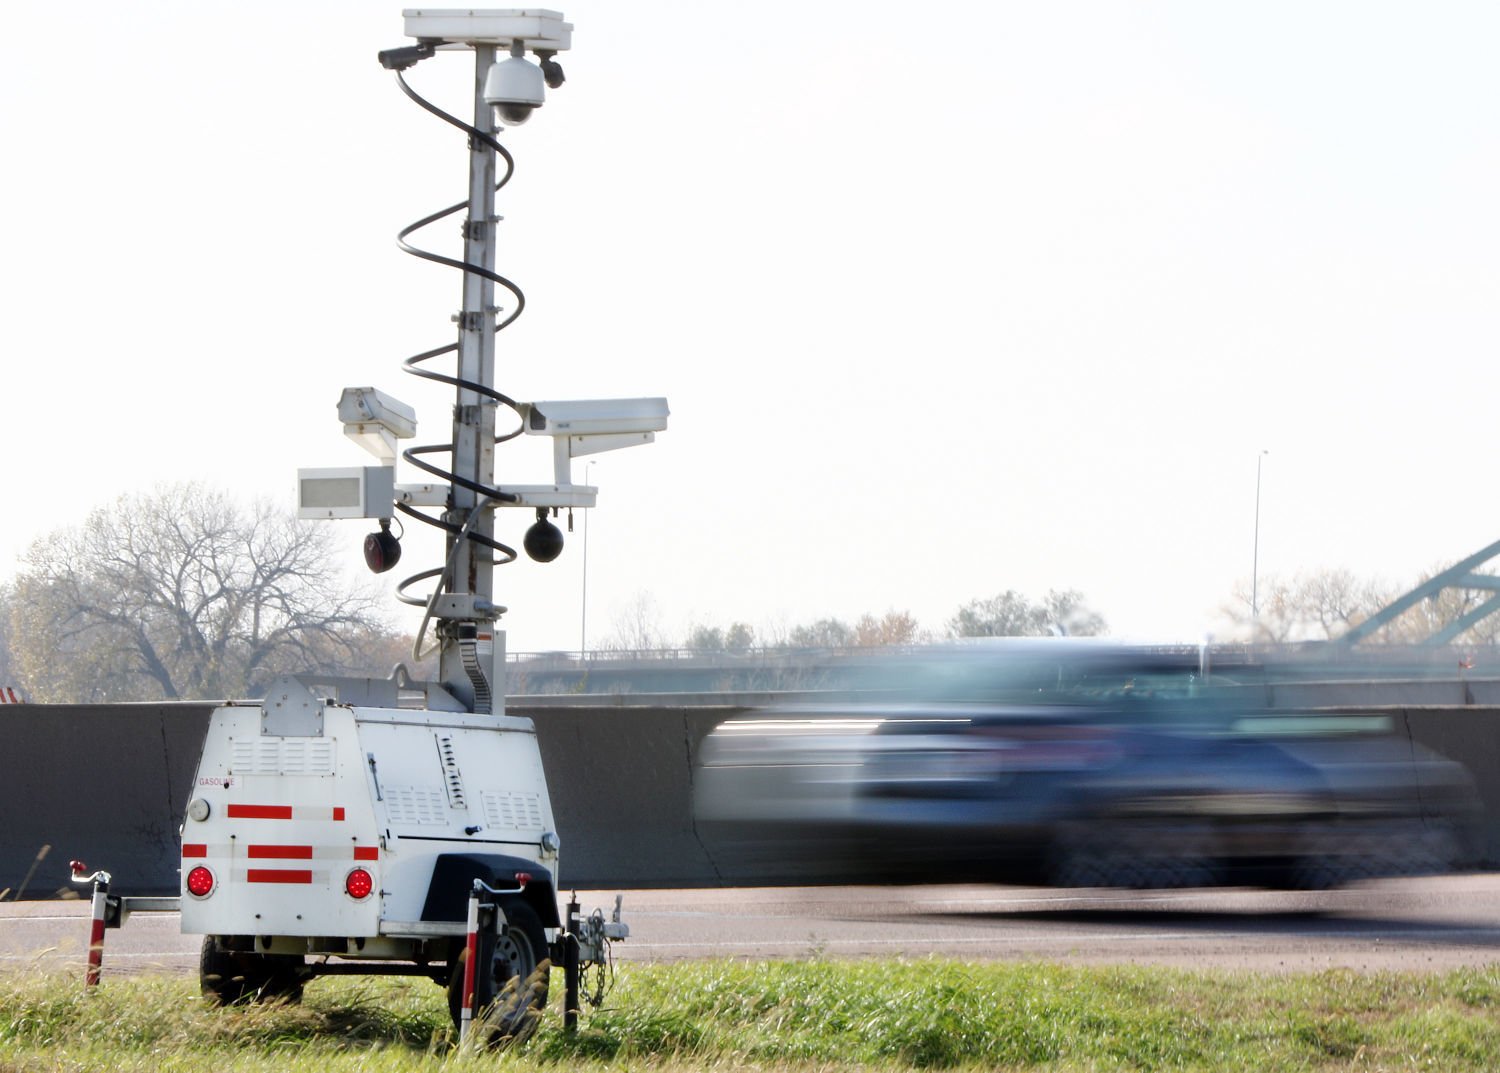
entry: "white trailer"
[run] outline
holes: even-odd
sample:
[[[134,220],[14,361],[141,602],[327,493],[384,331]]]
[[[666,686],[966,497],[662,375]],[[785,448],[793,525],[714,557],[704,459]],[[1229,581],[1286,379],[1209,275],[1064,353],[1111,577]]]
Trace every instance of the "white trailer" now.
[[[589,931],[584,921],[561,919],[554,879],[560,850],[534,727],[530,719],[400,707],[394,682],[380,704],[344,704],[292,678],[278,679],[264,701],[228,704],[213,711],[182,832],[182,930],[205,936],[201,967],[204,992],[227,1003],[250,997],[297,997],[305,980],[320,974],[394,972],[426,975],[448,987],[455,1020],[462,1011],[468,904],[476,879],[496,894],[476,964],[476,1002],[488,1007],[512,980],[530,983],[530,1001],[514,1003],[508,1033],[547,998],[546,962],[567,963],[566,936]],[[603,956],[595,935],[582,960]]]
[[[469,153],[468,199],[425,217],[399,233],[403,251],[463,272],[463,299],[454,340],[406,359],[405,371],[455,388],[451,441],[406,448],[399,456],[423,474],[424,484],[396,483],[398,444],[416,434],[416,411],[373,387],[347,388],[337,407],[346,435],[376,456],[379,465],[299,471],[298,506],[301,517],[378,519],[380,529],[364,538],[365,562],[378,573],[397,564],[402,548],[390,525],[398,514],[445,532],[445,559],[398,584],[398,598],[423,610],[413,656],[438,655],[436,681],[412,681],[403,665],[387,680],[290,677],[276,679],[263,700],[227,704],[214,710],[182,829],[182,931],[203,936],[203,990],[220,1001],[298,995],[309,977],[338,973],[425,974],[448,988],[454,1020],[467,1031],[472,1013],[492,1007],[475,1025],[493,1040],[522,1033],[546,998],[550,966],[561,963],[567,974],[566,1019],[576,1018],[581,972],[607,958],[606,943],[629,934],[616,905],[612,919],[558,906],[557,869],[560,848],[533,724],[504,714],[504,644],[492,570],[517,556],[498,534],[501,507],[535,512],[523,546],[544,563],[561,553],[564,535],[549,519],[561,511],[594,507],[597,489],[572,483],[572,458],[651,442],[669,418],[665,398],[517,402],[496,389],[496,336],[525,305],[517,286],[496,272],[496,191],[507,182],[515,161],[497,140],[500,125],[524,122],[564,80],[556,55],[570,47],[572,26],[551,10],[408,10],[403,15],[412,44],[378,55],[410,99],[463,134]],[[476,65],[471,123],[426,101],[406,82],[405,70],[440,53],[472,52]],[[553,479],[541,485],[496,482],[495,446],[521,434],[552,437]],[[95,883],[96,931],[164,900],[111,898],[107,872],[85,877],[78,862],[74,878]],[[422,251],[407,240],[416,231],[462,213],[463,258]],[[497,301],[497,286],[513,296],[508,314]],[[516,425],[496,423],[507,409]],[[451,373],[430,363],[453,360]]]

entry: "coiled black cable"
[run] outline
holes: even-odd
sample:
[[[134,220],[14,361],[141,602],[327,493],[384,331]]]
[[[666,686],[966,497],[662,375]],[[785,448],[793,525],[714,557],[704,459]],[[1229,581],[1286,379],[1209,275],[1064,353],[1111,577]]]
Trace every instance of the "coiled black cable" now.
[[[515,502],[517,497],[498,488],[461,476],[452,470],[453,445],[449,443],[416,445],[402,451],[406,461],[426,473],[475,493],[479,498],[465,523],[460,525],[398,501],[394,506],[402,513],[454,536],[453,553],[464,538],[491,550],[493,565],[503,565],[518,558],[515,549],[489,536],[473,532],[473,523],[492,502]],[[430,262],[480,276],[507,290],[515,299],[514,308],[493,326],[497,333],[515,321],[525,309],[525,295],[514,282],[486,267],[419,248],[407,241],[412,234],[469,207],[467,199],[422,218],[402,229],[397,235],[398,246],[408,254]],[[519,419],[516,428],[493,438],[496,445],[522,434],[520,407],[513,399],[487,385],[424,367],[423,362],[459,351],[458,340],[409,357],[401,365],[410,374],[473,392],[511,409]],[[418,649],[436,598],[447,586],[455,555],[451,553],[444,565],[404,578],[396,587],[396,597],[404,603],[429,609],[417,636]],[[412,89],[399,70],[396,77],[402,92],[418,106],[494,150],[505,163],[505,170],[495,183],[496,192],[503,188],[515,173],[514,159],[507,149],[492,136],[436,106]],[[407,589],[433,578],[439,579],[433,590],[425,596],[412,595]],[[448,469],[427,460],[425,456],[446,453],[450,460]]]

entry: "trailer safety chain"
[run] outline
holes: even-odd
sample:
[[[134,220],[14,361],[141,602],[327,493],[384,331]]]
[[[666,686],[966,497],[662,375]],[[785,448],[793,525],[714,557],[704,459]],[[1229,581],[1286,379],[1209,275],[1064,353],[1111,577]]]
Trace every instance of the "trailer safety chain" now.
[[[583,975],[586,980],[590,967],[594,972],[595,985],[593,991],[585,991],[584,998],[592,1008],[599,1009],[602,1005],[607,994],[614,986],[613,962],[611,953],[607,960],[594,962],[583,970]]]
[[[603,960],[591,961],[581,969],[581,976],[585,981],[591,968],[594,973],[595,984],[592,992],[586,992],[583,996],[590,1006],[596,1009],[601,1007],[606,996],[613,988],[615,981],[612,944],[605,931],[605,918],[603,908],[597,908],[590,914],[584,926],[587,933],[600,939],[605,956]]]

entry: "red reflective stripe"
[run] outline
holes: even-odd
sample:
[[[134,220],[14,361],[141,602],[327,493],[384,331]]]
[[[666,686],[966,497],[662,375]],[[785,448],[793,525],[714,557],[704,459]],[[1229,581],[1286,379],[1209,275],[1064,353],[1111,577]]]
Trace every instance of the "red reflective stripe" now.
[[[191,858],[201,858],[207,856],[207,844],[190,844],[184,843],[182,847],[182,856],[184,859]]]
[[[247,848],[247,856],[251,859],[284,859],[311,860],[313,856],[313,848],[309,846],[275,845],[252,845]]]
[[[308,870],[255,869],[249,869],[247,873],[247,882],[258,883],[312,884],[312,872]]]
[[[96,916],[92,924],[90,945],[87,958],[85,983],[90,986],[98,985],[101,975],[103,950],[105,934],[105,922],[102,916]]]
[[[475,921],[475,903],[471,901],[467,928],[463,975],[462,996],[461,1035],[466,1022],[470,1022],[474,1011],[477,953],[477,925]]]
[[[379,847],[371,846],[369,847],[354,847],[354,859],[358,861],[377,861],[379,858]]]
[[[292,819],[292,806],[281,806],[230,804],[227,808],[227,817],[232,818],[261,819]]]
[[[331,821],[342,822],[346,817],[345,807],[322,808],[309,806],[229,804],[227,814],[229,818],[322,821]]]

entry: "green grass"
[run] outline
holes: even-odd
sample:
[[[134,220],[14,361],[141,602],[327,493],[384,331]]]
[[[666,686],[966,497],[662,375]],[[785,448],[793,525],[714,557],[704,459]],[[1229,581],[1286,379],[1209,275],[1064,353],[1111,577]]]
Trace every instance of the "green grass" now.
[[[1438,974],[1359,974],[1341,971],[1294,976],[1185,972],[1152,968],[1079,968],[1045,964],[977,964],[927,961],[717,962],[625,968],[602,1010],[588,1014],[576,1035],[563,1032],[555,1000],[539,1031],[524,1045],[500,1056],[456,1049],[441,989],[421,979],[327,979],[309,985],[305,1003],[218,1009],[199,1000],[194,981],[173,977],[109,978],[91,994],[76,979],[45,975],[0,976],[0,1071],[111,1070],[169,1073],[180,1070],[252,1070],[330,1073],[344,1070],[603,1069],[792,1071],[1002,1069],[1061,1071],[1156,1070],[1500,1070],[1500,966]]]

